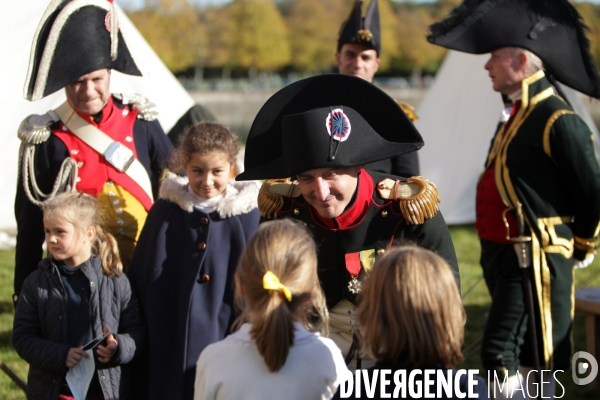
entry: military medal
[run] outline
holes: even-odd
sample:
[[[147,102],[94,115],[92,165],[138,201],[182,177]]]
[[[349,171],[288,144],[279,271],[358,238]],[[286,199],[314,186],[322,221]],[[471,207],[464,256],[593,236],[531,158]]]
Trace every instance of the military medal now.
[[[351,279],[348,284],[348,290],[355,295],[361,291],[361,281],[358,279],[361,269],[365,271],[368,274],[371,270],[375,261],[376,250],[372,249],[369,249],[358,252],[345,254],[345,261],[346,269],[350,275]]]
[[[355,294],[359,293],[361,290],[361,282],[356,278],[358,277],[352,277],[352,278],[348,284],[348,287],[349,291]]]

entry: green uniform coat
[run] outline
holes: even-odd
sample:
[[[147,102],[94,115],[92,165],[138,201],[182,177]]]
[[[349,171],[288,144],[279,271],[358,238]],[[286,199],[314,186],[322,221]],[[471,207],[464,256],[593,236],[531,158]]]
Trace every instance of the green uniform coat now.
[[[496,185],[504,203],[511,209],[522,205],[526,228],[532,235],[532,275],[541,366],[546,369],[568,369],[571,353],[570,334],[573,314],[572,293],[573,255],[580,260],[593,253],[600,219],[600,169],[594,151],[592,133],[584,122],[553,90],[542,70],[522,81],[522,103],[506,133],[500,128],[493,139],[485,168],[494,168]],[[497,284],[498,274],[515,268],[505,264],[511,255],[500,256],[498,249],[490,249],[487,241],[483,241],[482,264],[493,299],[482,350],[484,365],[489,369],[507,368],[514,373],[514,366],[505,361],[508,337],[502,337],[496,328],[490,330],[490,324],[521,324],[520,327],[503,327],[514,333],[521,329],[518,340],[522,344],[526,319],[506,314],[517,311],[506,306],[503,313],[495,308],[495,303],[522,302],[522,299],[508,298],[508,291],[498,290]],[[520,304],[520,312],[524,313],[524,306]]]

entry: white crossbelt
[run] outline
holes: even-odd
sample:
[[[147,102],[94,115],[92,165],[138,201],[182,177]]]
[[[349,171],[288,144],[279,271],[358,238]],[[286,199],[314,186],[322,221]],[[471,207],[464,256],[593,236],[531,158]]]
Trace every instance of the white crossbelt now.
[[[66,127],[76,136],[98,153],[104,156],[107,161],[119,171],[124,173],[132,179],[141,187],[151,200],[153,200],[152,188],[149,176],[143,165],[134,156],[132,151],[120,142],[115,141],[106,134],[79,116],[66,100],[61,106],[54,110]]]

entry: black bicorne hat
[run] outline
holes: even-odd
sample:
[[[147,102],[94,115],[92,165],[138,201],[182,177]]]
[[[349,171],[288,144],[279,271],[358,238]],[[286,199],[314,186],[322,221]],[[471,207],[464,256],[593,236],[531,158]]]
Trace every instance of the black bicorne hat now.
[[[363,19],[362,14],[362,0],[357,0],[348,18],[341,27],[336,50],[340,51],[342,46],[347,43],[353,43],[364,44],[375,49],[378,55],[380,55],[381,45],[380,21],[379,17],[378,0],[372,0],[368,7],[366,15]]]
[[[118,24],[117,11],[110,0],[53,0],[47,8],[38,26],[32,46],[28,73],[24,89],[24,97],[29,100],[38,100],[59,90],[83,75],[103,68],[114,69],[126,74],[141,76],[141,71],[131,54],[126,42],[126,38]]]
[[[357,166],[417,150],[424,145],[422,137],[395,100],[375,86],[361,78],[339,74],[326,74],[297,81],[274,94],[263,106],[254,120],[247,140],[245,152],[245,171],[236,178],[242,180],[286,178],[308,170],[327,167],[346,167]]]
[[[600,98],[600,77],[594,59],[589,50],[589,42],[585,32],[589,29],[584,25],[581,15],[567,0],[466,0],[450,12],[446,19],[430,26],[429,42],[451,49],[469,53],[480,54],[491,52],[503,47],[518,47],[526,49],[534,53],[543,61],[546,71],[563,84],[595,98]]]

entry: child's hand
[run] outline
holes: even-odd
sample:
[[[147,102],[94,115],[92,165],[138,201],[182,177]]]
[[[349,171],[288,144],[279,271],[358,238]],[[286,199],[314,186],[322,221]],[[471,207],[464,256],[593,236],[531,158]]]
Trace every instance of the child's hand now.
[[[77,348],[71,348],[68,353],[66,361],[66,365],[68,368],[72,368],[76,366],[81,360],[82,357],[89,358],[88,354],[83,350],[83,346],[81,346]]]
[[[116,352],[118,345],[117,341],[113,334],[109,334],[109,329],[105,326],[103,330],[105,334],[108,334],[107,339],[106,337],[107,344],[106,346],[98,345],[97,353],[99,356],[98,360],[103,363],[109,362],[112,357]]]

